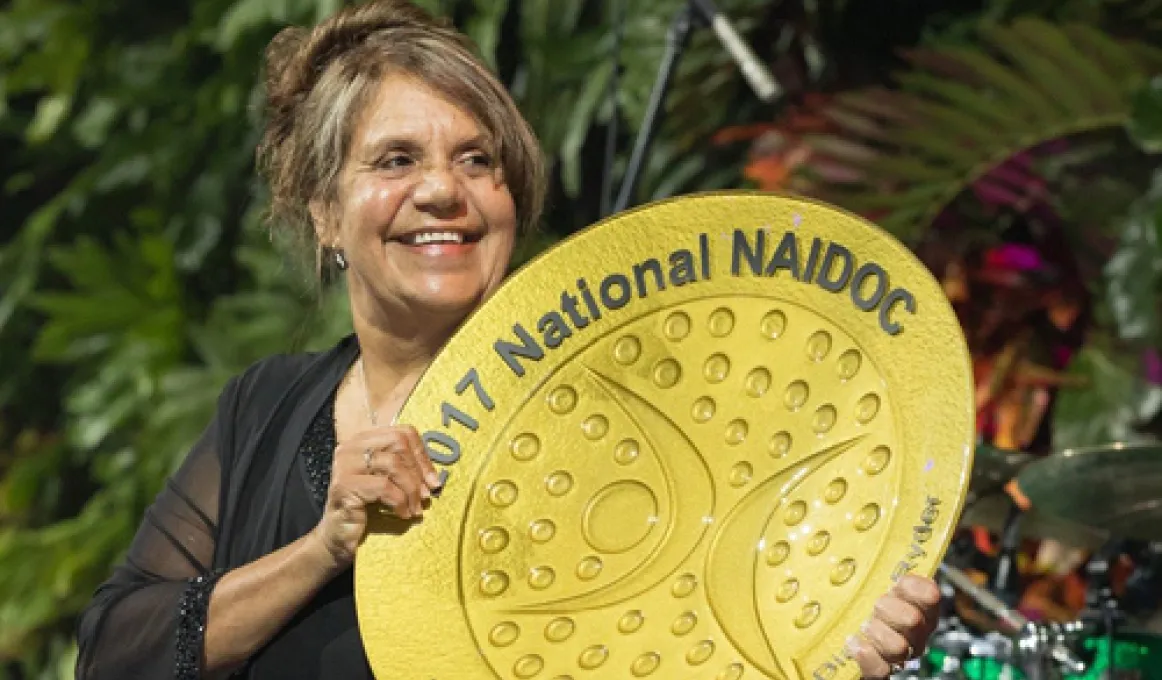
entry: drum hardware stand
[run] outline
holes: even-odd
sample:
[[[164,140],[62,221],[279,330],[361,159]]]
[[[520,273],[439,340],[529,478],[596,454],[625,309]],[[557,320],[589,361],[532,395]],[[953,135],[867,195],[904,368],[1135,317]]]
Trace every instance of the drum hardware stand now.
[[[1031,621],[1018,612],[1009,607],[994,594],[976,584],[965,574],[958,569],[946,563],[941,563],[939,572],[959,589],[967,594],[997,619],[1012,640],[1011,655],[1019,660],[1028,680],[1051,680],[1059,675],[1055,669],[1063,668],[1071,673],[1082,673],[1088,667],[1074,653],[1070,647],[1074,637],[1083,630],[1083,623],[1057,624],[1043,624]]]
[[[717,8],[712,0],[688,0],[678,9],[667,32],[665,50],[655,78],[644,116],[636,138],[619,192],[609,214],[619,213],[628,208],[632,201],[656,131],[663,116],[665,100],[679,61],[695,26],[710,26],[730,55],[738,64],[743,75],[761,101],[771,102],[781,93],[781,89],[765,66],[755,56],[742,40],[723,13]],[[607,153],[606,172],[611,172],[613,143],[607,139]],[[612,100],[616,105],[616,92]]]
[[[1111,574],[1113,563],[1122,552],[1124,542],[1118,538],[1108,542],[1096,553],[1086,566],[1086,572],[1090,586],[1087,593],[1086,611],[1082,615],[1082,619],[1096,623],[1104,633],[1104,640],[1108,656],[1108,668],[1106,678],[1112,680],[1116,679],[1116,628],[1123,616],[1120,611],[1118,599],[1114,593]]]
[[[1021,592],[1018,569],[1018,556],[1021,539],[1020,529],[1024,511],[1010,499],[1010,508],[1003,532],[1000,553],[991,582],[991,589],[1009,609],[1018,605]]]

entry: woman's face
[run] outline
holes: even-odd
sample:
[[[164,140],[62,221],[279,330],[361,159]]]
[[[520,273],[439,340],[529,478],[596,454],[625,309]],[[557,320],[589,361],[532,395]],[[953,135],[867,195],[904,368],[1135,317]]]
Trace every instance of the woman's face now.
[[[354,129],[347,160],[339,178],[338,200],[321,220],[316,216],[323,244],[341,247],[349,263],[349,286],[357,313],[373,320],[403,311],[422,323],[425,316],[461,320],[502,282],[512,253],[516,228],[515,206],[494,151],[484,131],[470,115],[418,81],[403,75],[385,76]]]

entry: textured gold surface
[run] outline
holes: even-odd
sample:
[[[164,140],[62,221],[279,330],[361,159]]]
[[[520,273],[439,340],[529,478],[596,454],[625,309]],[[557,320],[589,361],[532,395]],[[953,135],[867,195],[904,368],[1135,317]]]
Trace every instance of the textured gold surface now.
[[[563,678],[856,678],[859,668],[843,655],[844,641],[871,615],[873,603],[904,570],[931,576],[945,549],[963,502],[973,455],[971,374],[963,336],[938,284],[908,250],[876,227],[827,205],[756,193],[721,193],[673,199],[617,216],[576,235],[520,270],[470,319],[434,362],[398,418],[429,434],[430,450],[449,476],[445,490],[419,525],[379,519],[357,557],[355,578],[360,627],[376,677],[387,679]],[[867,275],[855,298],[908,290],[916,302],[911,313],[899,301],[886,313],[860,310],[847,286],[834,293],[816,281],[829,243],[850,251],[854,270],[878,262],[886,276]],[[584,278],[601,318],[589,310],[577,280]],[[841,259],[829,269],[832,281],[842,273]],[[497,343],[510,343],[507,363]]]

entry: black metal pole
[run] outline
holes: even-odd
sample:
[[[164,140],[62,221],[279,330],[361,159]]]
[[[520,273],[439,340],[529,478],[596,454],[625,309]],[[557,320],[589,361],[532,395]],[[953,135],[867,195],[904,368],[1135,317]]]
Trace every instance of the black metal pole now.
[[[698,14],[691,2],[685,2],[674,18],[667,33],[666,48],[653,87],[643,120],[638,132],[617,199],[610,214],[621,212],[630,206],[657,129],[663,116],[665,99],[682,53],[687,43]]]

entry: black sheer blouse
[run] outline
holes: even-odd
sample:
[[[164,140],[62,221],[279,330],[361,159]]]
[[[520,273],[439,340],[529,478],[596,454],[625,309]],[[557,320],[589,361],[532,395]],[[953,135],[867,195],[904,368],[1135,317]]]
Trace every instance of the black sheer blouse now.
[[[200,678],[207,603],[218,577],[288,544],[310,531],[319,521],[330,478],[330,464],[336,442],[333,416],[334,392],[359,350],[352,335],[327,352],[267,358],[233,380],[223,390],[214,419],[147,512],[124,561],[96,592],[79,625],[77,677],[81,680]],[[372,678],[358,632],[354,603],[352,569],[325,586],[235,677],[253,679]]]

